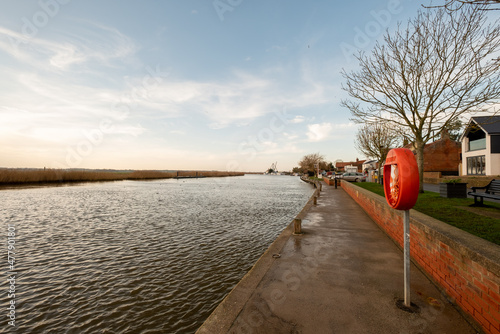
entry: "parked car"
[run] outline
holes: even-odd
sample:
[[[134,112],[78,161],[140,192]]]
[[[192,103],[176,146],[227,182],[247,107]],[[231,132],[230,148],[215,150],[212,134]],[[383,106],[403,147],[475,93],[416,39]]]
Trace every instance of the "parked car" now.
[[[357,172],[350,172],[342,174],[342,179],[347,181],[356,182],[364,182],[366,181],[366,177],[364,174]]]

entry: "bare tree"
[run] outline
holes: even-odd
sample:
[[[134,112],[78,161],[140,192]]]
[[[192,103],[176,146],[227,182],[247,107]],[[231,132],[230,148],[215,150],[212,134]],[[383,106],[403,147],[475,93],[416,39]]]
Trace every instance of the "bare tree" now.
[[[321,169],[322,165],[326,166],[326,162],[325,161],[324,156],[318,153],[312,153],[314,154],[309,154],[303,157],[301,161],[298,162],[298,164],[303,171],[304,172],[310,171],[315,172],[317,171],[317,164]]]
[[[420,191],[423,192],[423,169],[424,161],[423,152],[425,144],[432,139],[434,133],[439,133],[463,115],[486,110],[500,99],[500,60],[493,58],[500,49],[500,28],[497,21],[492,25],[486,25],[484,12],[475,7],[468,6],[452,12],[443,9],[430,9],[419,11],[417,17],[409,21],[405,29],[401,26],[392,34],[387,32],[384,37],[384,44],[377,43],[369,56],[363,53],[357,55],[361,70],[349,72],[341,71],[346,81],[343,87],[352,99],[343,100],[341,104],[350,110],[355,122],[368,124],[385,123],[391,127],[400,127],[415,146],[420,177]]]
[[[318,166],[319,166],[320,171],[321,170],[326,170],[324,171],[330,170],[330,166],[331,162],[330,163],[326,161],[321,161]],[[333,163],[332,166],[333,168]]]
[[[452,11],[460,10],[464,5],[470,5],[477,6],[481,8],[481,10],[500,10],[500,0],[445,0],[445,3],[442,5],[435,5],[423,6],[426,8],[437,8],[442,7]]]
[[[465,125],[460,119],[456,119],[454,122],[450,122],[448,126],[446,128],[442,129],[447,132],[450,139],[455,141],[459,141],[459,139],[464,129]],[[442,139],[443,131],[440,133],[434,133],[432,139],[431,138],[432,141],[439,140],[441,137]]]
[[[372,124],[368,124],[358,129],[355,141],[355,145],[358,151],[367,157],[377,160],[379,167],[378,171],[380,176],[380,170],[382,162],[385,160],[390,149],[400,144],[401,137],[395,130],[391,128],[385,123],[376,123]]]

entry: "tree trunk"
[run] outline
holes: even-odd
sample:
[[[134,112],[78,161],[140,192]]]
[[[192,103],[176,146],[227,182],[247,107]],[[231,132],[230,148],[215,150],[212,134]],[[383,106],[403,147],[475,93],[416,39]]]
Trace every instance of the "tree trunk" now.
[[[419,174],[419,193],[424,193],[424,187],[423,189],[424,181],[423,183],[424,167],[424,148],[425,144],[421,141],[416,141],[415,144],[416,153],[416,157]]]
[[[377,181],[379,184],[383,184],[382,179],[382,161],[379,161],[378,164],[378,177]]]

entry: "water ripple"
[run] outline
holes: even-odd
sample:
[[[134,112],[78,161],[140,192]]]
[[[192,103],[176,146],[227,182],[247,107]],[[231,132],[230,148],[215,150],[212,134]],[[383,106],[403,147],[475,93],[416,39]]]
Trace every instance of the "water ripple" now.
[[[301,209],[313,191],[310,186],[293,177],[247,176],[221,179],[169,180],[141,182],[129,181],[63,187],[2,190],[1,222],[16,225],[16,267],[19,276],[16,282],[16,313],[19,333],[190,333],[195,331],[225,296],[253,265],[263,252]],[[3,306],[9,301],[3,296]]]

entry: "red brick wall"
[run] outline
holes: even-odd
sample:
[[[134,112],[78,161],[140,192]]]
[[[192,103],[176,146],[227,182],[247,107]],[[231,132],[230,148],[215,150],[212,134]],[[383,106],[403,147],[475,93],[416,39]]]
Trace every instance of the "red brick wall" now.
[[[424,149],[424,172],[458,172],[458,167],[461,162],[460,156],[461,150],[461,143],[445,138],[426,145]]]
[[[323,181],[328,185],[330,186],[334,186],[335,182],[335,180],[334,179],[330,179],[326,177],[323,177]],[[340,180],[338,180],[338,184],[340,184]]]
[[[500,246],[491,243],[432,218],[411,210],[410,231],[411,235],[410,244],[412,260],[423,269],[465,313],[474,318],[486,333],[500,334],[500,260]],[[386,203],[384,198],[344,181],[341,186],[372,218],[396,243],[403,247],[403,213],[389,207]]]

